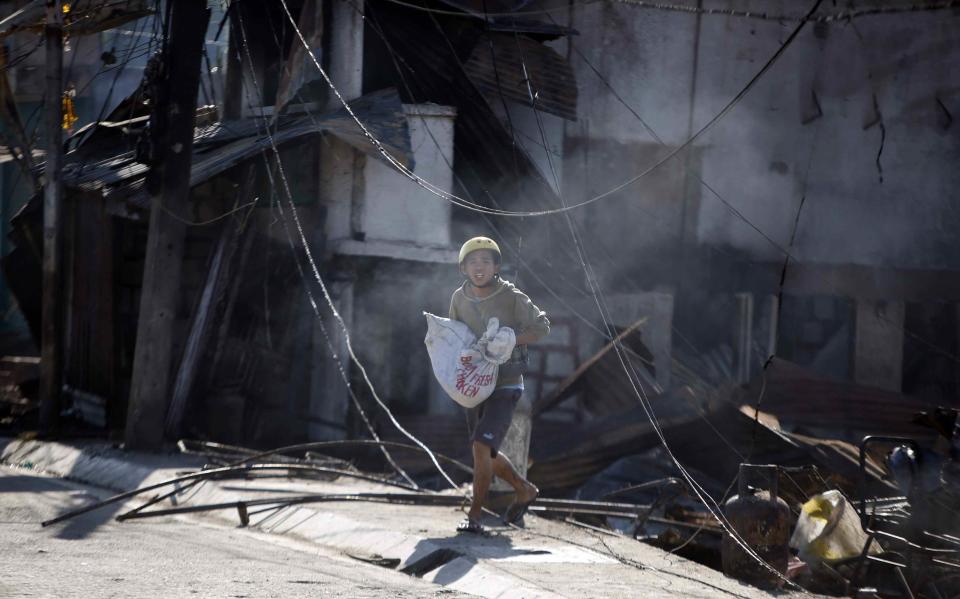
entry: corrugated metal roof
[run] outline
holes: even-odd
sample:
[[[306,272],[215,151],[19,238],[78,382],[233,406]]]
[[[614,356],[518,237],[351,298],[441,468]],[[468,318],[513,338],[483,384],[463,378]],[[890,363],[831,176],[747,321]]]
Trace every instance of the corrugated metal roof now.
[[[912,423],[914,414],[936,407],[926,401],[898,393],[852,383],[832,380],[815,374],[798,365],[782,359],[774,359],[765,372],[765,383],[760,409],[776,416],[786,429],[805,433],[824,434],[858,443],[863,436],[873,434],[900,435],[931,439],[934,431]],[[763,378],[758,378],[740,396],[740,402],[750,406],[755,405],[764,384]],[[959,407],[955,401],[952,407]]]
[[[501,96],[528,106],[533,106],[528,88],[528,78],[530,87],[536,96],[536,108],[569,120],[577,120],[577,90],[575,77],[569,63],[554,50],[524,35],[493,32],[481,37],[464,66],[465,71],[489,101],[499,102]]]
[[[832,439],[820,439],[785,433],[760,421],[755,424],[754,419],[721,398],[705,399],[692,396],[688,390],[682,389],[654,399],[650,403],[665,437],[676,457],[685,466],[708,474],[722,486],[733,480],[741,462],[768,463],[791,467],[816,465],[824,477],[844,489],[853,490],[858,480],[858,449],[850,443]],[[535,421],[531,449],[534,462],[530,470],[530,479],[546,491],[560,493],[572,490],[619,458],[645,452],[660,445],[660,440],[643,409],[638,407],[576,426],[541,434]],[[888,488],[880,480],[881,468],[871,461],[867,470],[872,482],[871,491],[881,492]],[[707,490],[716,497],[723,494],[725,486]]]
[[[259,118],[216,123],[196,130],[191,170],[191,187],[200,184],[270,147],[272,142],[279,145],[310,135],[324,132],[333,134],[367,154],[380,158],[379,152],[344,109],[325,115],[283,116],[271,138],[261,132],[266,124]],[[68,162],[63,169],[65,186],[123,199],[136,206],[147,207],[150,195],[143,185],[149,166],[136,161],[133,150],[96,159],[80,151],[67,156]],[[351,103],[351,107],[363,123],[390,153],[412,169],[413,163],[407,120],[398,94],[392,89],[369,94]],[[123,135],[119,127],[116,135]]]

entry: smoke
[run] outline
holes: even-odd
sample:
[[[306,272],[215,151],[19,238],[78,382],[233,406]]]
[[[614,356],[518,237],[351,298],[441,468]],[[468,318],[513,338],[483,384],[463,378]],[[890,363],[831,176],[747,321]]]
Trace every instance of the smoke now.
[[[945,116],[960,108],[956,94],[942,92],[945,81],[957,90],[960,32],[938,23],[936,15],[912,15],[902,19],[864,19],[847,28],[835,25],[807,30],[748,96],[695,146],[628,188],[575,214],[589,257],[605,293],[640,298],[655,291],[674,296],[672,345],[695,355],[732,343],[735,293],[753,294],[754,366],[760,367],[768,354],[774,317],[767,299],[780,293],[780,273],[787,250],[792,256],[787,271],[802,266],[812,273],[852,265],[874,269],[959,269],[958,210],[953,199],[960,174],[953,166],[960,157],[960,138],[947,132],[953,121]],[[739,19],[695,18],[605,5],[602,11],[579,10],[570,24],[580,32],[571,42],[583,53],[568,52],[577,75],[579,120],[563,124],[544,118],[547,146],[553,153],[562,144],[561,191],[569,203],[602,193],[655,162],[715,114],[733,96],[783,40],[779,24]],[[569,314],[571,307],[596,325],[600,325],[578,264],[566,252],[573,241],[555,218],[525,219],[512,241],[524,248],[512,261],[533,266],[519,269],[520,282],[549,310]],[[796,331],[829,330],[838,332],[810,342],[833,355],[855,334],[852,310],[840,310],[836,319],[821,322],[813,294],[831,294],[830,287],[791,288],[789,275],[784,293],[799,296],[779,317],[780,325]],[[543,141],[525,110],[511,107],[511,122],[544,179],[550,181]],[[903,284],[893,275],[888,286],[875,282],[869,293],[896,299]],[[831,292],[845,306],[857,301],[861,291],[848,284]],[[556,199],[526,196],[509,205],[520,209]],[[815,352],[805,360],[816,369],[828,355]],[[850,373],[852,368],[831,364],[827,370]],[[802,353],[785,346],[787,355],[800,360]],[[883,178],[877,170],[881,142]],[[525,182],[517,186],[526,190],[538,187]]]

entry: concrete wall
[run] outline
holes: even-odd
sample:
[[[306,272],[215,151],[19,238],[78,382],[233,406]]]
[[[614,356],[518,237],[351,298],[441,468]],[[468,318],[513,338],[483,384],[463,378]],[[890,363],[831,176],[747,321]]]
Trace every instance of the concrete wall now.
[[[320,152],[320,202],[325,208],[326,257],[335,259],[337,269],[331,276],[333,297],[349,328],[353,346],[382,399],[402,412],[450,413],[458,409],[433,380],[423,342],[425,328],[421,312],[427,310],[445,316],[450,296],[459,279],[455,265],[456,251],[450,248],[450,203],[422,188],[377,158],[367,156],[332,136],[327,136]],[[414,154],[414,172],[447,192],[452,190],[453,133],[455,112],[447,107],[428,105],[405,106]],[[344,430],[335,426],[346,422],[350,399],[337,364],[327,346],[323,331],[317,322],[314,333],[313,378],[311,382],[311,413],[318,421],[311,424],[310,438],[318,439],[343,436]],[[349,363],[345,342],[337,324],[328,318],[324,325],[344,368],[359,382],[356,367]],[[367,392],[361,383],[357,392],[363,397]]]
[[[854,378],[857,383],[877,387],[896,392],[901,392],[904,350],[904,326],[905,306],[903,302],[877,302],[861,301],[857,303],[854,367]]]
[[[361,227],[366,239],[403,242],[447,248],[450,244],[451,204],[447,201],[398,173],[393,167],[379,160],[366,159],[363,173],[364,192],[361,219]],[[448,192],[453,189],[453,144],[455,111],[451,108],[432,105],[408,105],[404,108],[407,115],[415,163],[414,170],[417,175]]]
[[[363,154],[332,136],[328,136],[321,152],[321,200],[327,207],[326,233],[333,252],[363,255],[379,255],[429,261],[447,259],[450,242],[450,203],[412,181],[381,160]],[[431,105],[406,105],[405,109],[409,124],[416,174],[447,192],[453,190],[453,136],[455,112],[450,108]],[[417,251],[417,246],[441,250],[428,254]],[[345,239],[360,243],[344,243]]]
[[[954,10],[861,18],[806,27],[779,60],[740,103],[694,145],[697,161],[682,153],[659,170],[686,168],[691,179],[660,191],[652,209],[660,218],[631,217],[623,226],[633,235],[678,238],[687,225],[700,243],[731,245],[761,259],[779,259],[779,252],[701,186],[697,176],[704,179],[749,220],[780,245],[787,244],[801,197],[807,197],[798,232],[795,255],[801,262],[848,263],[903,267],[960,268],[960,254],[955,249],[960,215],[955,200],[960,177],[960,122],[960,18]],[[591,182],[585,198],[640,172],[659,158],[654,130],[670,149],[682,143],[723,108],[771,56],[797,23],[668,12],[615,3],[598,3],[577,8],[569,21],[580,33],[571,40],[646,123],[646,127],[622,105],[574,51],[570,56],[580,87],[578,123],[567,125],[566,175],[568,182],[583,178],[577,164],[605,164],[608,175]],[[745,9],[794,15],[802,8],[792,1],[706,2],[708,7]],[[656,172],[605,202],[607,206],[644,193]],[[651,146],[645,156],[628,148]],[[568,198],[581,192],[568,188]],[[827,3],[822,11],[837,10]]]
[[[606,296],[605,301],[611,320],[610,324],[621,331],[642,318],[643,322],[639,327],[642,341],[652,354],[656,375],[656,382],[663,389],[669,388],[671,379],[672,332],[674,299],[671,294],[663,292],[645,292],[647,293],[611,294]]]

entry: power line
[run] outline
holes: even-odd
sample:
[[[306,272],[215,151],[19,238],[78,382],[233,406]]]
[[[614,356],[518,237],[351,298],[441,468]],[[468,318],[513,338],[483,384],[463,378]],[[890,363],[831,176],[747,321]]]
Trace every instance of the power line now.
[[[713,512],[715,507],[719,513],[719,507],[706,492],[689,474],[672,453],[660,429],[655,415],[653,414],[651,406],[647,405],[647,401],[642,392],[642,388],[638,389],[634,382],[633,377],[630,377],[632,366],[628,366],[624,360],[619,345],[615,343],[614,346],[623,367],[628,376],[636,394],[648,416],[652,424],[660,437],[662,443],[678,468],[691,485],[694,491],[707,507],[714,515],[732,537],[742,543],[728,522]],[[606,326],[610,327],[604,314],[605,308],[600,291],[595,284],[595,274],[585,255],[582,250],[582,244],[578,241],[578,236],[569,215],[564,211],[571,229],[582,267],[587,275],[588,280],[591,284],[592,291],[599,310]],[[698,133],[698,135],[722,117],[736,103],[776,60],[799,33],[808,20],[803,20],[759,73],[753,78],[745,89],[732,100],[730,104]],[[385,157],[389,159],[389,155],[384,151],[378,140],[376,140],[356,117],[337,89],[314,58],[315,64],[330,87],[346,109],[378,149],[385,153]],[[281,0],[288,17],[299,36],[305,47],[309,49],[285,3]],[[761,559],[753,553],[749,547],[744,544],[740,546],[753,557],[762,563],[769,569],[782,578],[781,574],[768,565]],[[811,15],[820,4],[822,0],[817,0],[810,12]],[[312,262],[312,258],[308,252],[308,257],[311,257],[311,265],[314,269],[316,276],[316,265]],[[335,311],[335,308],[328,298],[331,309]],[[284,177],[284,186],[288,185]],[[299,220],[297,220],[298,230],[300,226]],[[346,333],[345,325],[342,325],[345,333]],[[296,220],[296,213],[294,209],[294,217]],[[300,230],[301,237],[303,238],[302,230]],[[709,503],[705,497],[710,499]],[[696,139],[696,135],[691,140]],[[281,167],[281,175],[283,175]],[[762,234],[762,231],[757,230]]]
[[[639,8],[696,15],[722,16],[756,20],[780,22],[803,22],[824,23],[844,21],[869,16],[940,11],[960,6],[960,1],[954,0],[939,2],[908,4],[844,10],[831,13],[808,15],[770,13],[765,11],[754,11],[719,8],[706,8],[701,6],[638,0],[588,0],[534,10],[523,10],[507,12],[474,12],[467,8],[459,10],[433,8],[403,0],[384,0],[384,1],[414,10],[433,14],[459,17],[514,18],[519,16],[546,15],[575,8],[608,2],[617,2]]]
[[[570,47],[601,81],[607,88],[618,102],[632,114],[655,140],[662,145],[667,145],[656,132],[642,117],[617,91],[596,67],[576,45],[570,42]],[[783,254],[784,258],[778,290],[777,299],[778,306],[782,306],[782,298],[785,285],[786,273],[790,260],[797,261],[796,257],[792,255],[794,241],[800,216],[806,197],[806,176],[804,182],[804,191],[795,219],[790,241],[786,249],[779,248]],[[914,339],[956,362],[960,363],[960,357],[918,336],[905,328],[894,323],[884,317],[880,317],[889,325],[900,330]],[[729,202],[712,186],[698,175],[698,180],[700,184],[726,206],[730,207]],[[807,171],[808,177],[813,154],[813,147],[808,158]],[[551,16],[552,22],[557,23]],[[778,318],[783,314],[779,312]],[[749,261],[754,264],[757,262]]]
[[[331,309],[334,313],[334,315],[338,317],[338,320],[343,328],[345,336],[347,332],[345,325],[341,319],[339,319],[339,314],[337,314],[336,310],[333,304],[329,301],[328,297],[328,303]],[[308,258],[312,258],[309,253],[309,248],[307,245],[306,240],[303,234],[302,230],[300,230],[301,239],[304,246],[308,253]],[[342,96],[340,96],[339,91],[333,86],[331,82],[330,83],[328,79],[328,83],[331,87],[331,88],[337,95],[346,106],[346,103],[342,101]],[[290,19],[292,24],[299,34],[299,31],[288,10],[287,9],[287,14]],[[418,440],[407,433],[413,440],[426,449]],[[318,273],[316,271],[316,267],[311,261],[311,265],[314,269],[314,274],[318,277]],[[392,416],[387,408],[381,403],[381,407],[383,407],[392,418]],[[446,478],[446,473],[440,468],[441,475],[442,473]],[[294,207],[294,218],[296,218],[296,213]],[[277,158],[279,163],[280,158],[278,153]],[[323,286],[322,280],[318,279],[318,280]],[[283,177],[282,168],[281,169],[281,177]],[[286,185],[286,181],[284,177],[284,185]],[[299,220],[297,220],[297,224],[299,228]],[[348,338],[348,349],[349,347],[349,336]],[[324,292],[326,295],[326,290],[324,287]],[[631,384],[633,384],[633,381],[631,377]],[[439,465],[435,464],[438,468],[439,470]],[[285,11],[287,6],[284,5]],[[290,207],[293,208],[292,202]],[[568,219],[569,219],[569,215],[566,215]],[[749,552],[749,548],[745,549]],[[273,150],[276,152],[276,149]],[[354,358],[356,360],[355,355]],[[280,1],[283,2],[283,0]],[[302,35],[301,38],[302,41]],[[288,194],[289,197],[289,191]],[[362,369],[362,364],[361,367]],[[628,375],[629,377],[629,372]],[[372,391],[372,386],[371,389]],[[449,482],[449,477],[448,480]],[[708,508],[709,510],[709,505]],[[429,450],[428,451],[429,454]]]
[[[905,13],[938,11],[960,6],[960,1],[955,0],[916,4],[907,4],[843,10],[826,14],[813,14],[797,15],[768,13],[764,11],[755,11],[719,8],[708,8],[700,6],[654,2],[639,0],[612,0],[621,3],[642,8],[701,15],[721,16],[781,22],[818,23],[845,21],[860,17],[879,15],[892,15]]]
[[[505,247],[514,254],[524,269],[552,296],[568,311],[577,318],[586,326],[609,342],[613,339],[561,297],[524,259],[518,247],[514,247],[507,237],[491,219],[488,214],[480,214],[487,224],[497,235]],[[411,98],[415,95],[402,70],[396,53],[387,37],[382,30],[375,15],[368,16],[351,0],[351,7],[371,26],[371,30],[378,35],[387,48],[401,83]],[[423,126],[447,166],[452,172],[456,182],[471,201],[475,201],[465,183],[453,169],[453,165],[447,157],[426,120],[422,119]],[[442,28],[431,14],[431,20],[445,41],[460,69],[464,70],[463,65]],[[633,357],[639,359],[646,364],[653,365],[650,361],[634,352],[630,352]],[[658,392],[662,391],[655,381],[647,381]],[[498,206],[497,200],[485,190],[491,202]],[[415,71],[408,66],[411,78],[417,79]],[[685,340],[684,336],[674,329],[678,336]],[[687,378],[687,382],[694,384],[698,382]],[[563,280],[562,273],[557,272]]]
[[[332,357],[337,365],[339,373],[346,386],[349,395],[373,439],[379,442],[380,438],[365,412],[351,385],[349,378],[324,324],[315,297],[310,289],[301,263],[285,220],[283,219],[284,230],[299,274],[302,281],[312,309],[315,315]],[[253,64],[246,41],[246,33],[239,9],[237,10],[238,20],[242,36],[243,48],[248,58],[248,64],[252,81],[257,90],[263,105],[263,94],[255,75]],[[391,467],[403,478],[413,485],[419,488],[415,481],[396,462],[389,451],[382,444],[379,449]],[[271,197],[271,210],[277,187],[273,177],[274,166],[270,164],[265,147],[261,152],[264,162],[267,175],[270,181]],[[277,167],[281,168],[280,156],[270,136],[271,143],[274,149]],[[249,91],[245,90],[248,106],[253,112],[253,105],[249,98]],[[237,48],[238,60],[243,63],[239,48]],[[269,123],[265,127],[267,135],[270,135]],[[282,217],[282,207],[278,201],[277,205]]]
[[[169,210],[166,206],[161,204],[161,208],[170,216],[176,220],[188,226],[205,226],[214,224],[242,210],[255,207],[258,203],[257,199],[235,207],[215,217],[202,221],[193,221],[182,217]]]
[[[583,324],[609,342],[613,339],[561,297],[524,259],[518,247],[514,247],[507,237],[491,219],[488,214],[480,214],[487,224],[498,236],[505,247],[514,254],[524,269],[553,297],[569,312],[580,320]],[[368,15],[358,9],[352,0],[350,6],[371,26],[371,30],[379,36],[387,48],[401,83],[411,98],[415,95],[402,70],[396,53],[378,23],[376,15]],[[423,126],[444,161],[453,174],[456,182],[471,201],[475,201],[465,183],[457,173],[453,171],[453,166],[437,139],[433,134],[428,122],[423,118]],[[446,42],[453,58],[465,73],[463,65],[442,28],[434,17],[430,15],[432,22]],[[649,360],[631,351],[631,356],[648,365],[654,365]],[[693,385],[700,384],[699,379],[695,380],[687,375],[681,375],[687,382]],[[654,379],[647,382],[659,393],[663,391]],[[498,206],[498,202],[488,191],[484,190],[492,203]],[[671,327],[684,342],[690,343],[676,328]],[[408,66],[412,78],[416,80],[416,72]],[[555,273],[566,282],[561,271],[554,269]]]
[[[608,342],[614,338],[606,334],[570,305],[561,297],[528,265],[519,252],[510,248],[517,256],[521,263],[534,278],[556,299],[568,310],[580,320],[589,328],[604,337]],[[369,21],[368,16],[361,12],[351,1],[351,4],[361,17],[367,21],[372,27],[372,29],[381,39],[385,43],[393,61],[401,82],[407,90],[408,94],[414,95],[405,78],[396,57],[396,54],[389,41],[375,21]],[[439,34],[445,39],[448,46],[454,59],[462,70],[464,70],[463,65],[452,46],[450,41],[443,29],[432,15],[430,15],[431,19]],[[671,327],[678,337],[696,351],[696,349],[693,345],[675,326],[671,325]],[[461,187],[470,199],[471,202],[474,202],[467,188],[460,179],[454,172],[454,175]],[[630,107],[624,103],[631,112],[645,125],[647,125],[640,116]],[[425,122],[425,128],[432,138],[435,145],[439,148],[439,144],[433,136]],[[486,217],[489,215],[483,215],[489,225],[496,231],[499,229]],[[655,390],[660,391],[655,381],[648,381]],[[605,84],[609,85],[600,73],[594,69],[598,76],[603,80]],[[554,170],[554,180],[559,189],[559,183]],[[662,143],[658,136],[650,129],[651,133]],[[490,195],[490,200],[495,204],[498,202]],[[415,74],[411,68],[411,74],[415,79]],[[622,102],[624,101],[617,95],[618,99]],[[632,203],[630,207],[637,208]],[[441,151],[441,155],[446,160],[444,155]],[[448,161],[448,166],[452,167]],[[501,235],[505,241],[505,236]]]
[[[277,163],[278,171],[298,235],[314,277],[321,288],[323,296],[335,320],[342,331],[347,351],[352,361],[357,367],[374,400],[386,414],[397,430],[423,449],[429,455],[434,466],[453,489],[458,489],[457,485],[450,477],[439,463],[435,454],[421,441],[402,426],[388,407],[379,396],[363,364],[357,356],[353,348],[350,331],[338,310],[319,271],[294,203],[292,194],[273,135],[267,126],[266,132]],[[294,29],[306,48],[309,55],[313,56],[289,10],[284,0],[280,0],[284,10],[293,24]],[[244,48],[249,61],[255,86],[260,89],[252,72],[253,62],[250,56],[246,34],[241,16],[240,22]],[[319,317],[319,309],[315,307],[315,314]],[[334,88],[338,96],[343,100],[338,91]],[[305,290],[310,288],[305,285]]]
[[[719,514],[720,510],[718,505],[694,479],[689,474],[672,453],[663,435],[655,416],[652,412],[652,408],[646,404],[646,399],[642,392],[642,388],[638,389],[634,382],[633,377],[630,377],[632,366],[628,366],[623,358],[619,344],[615,344],[615,349],[623,367],[628,376],[636,394],[648,416],[651,422],[661,439],[661,441],[677,467],[687,480],[691,487],[711,513],[717,518],[721,525],[741,546],[741,548],[749,554],[756,560],[789,584],[795,586],[781,574],[762,560],[759,556],[754,553],[748,545],[740,539],[738,535],[731,525]],[[590,282],[594,296],[606,326],[609,326],[603,313],[604,308],[599,289],[594,286],[595,278],[592,268],[587,261],[585,256],[582,252],[582,246],[577,238],[576,230],[573,226],[569,214],[564,214],[571,226],[571,233],[573,234],[582,266]],[[319,64],[314,61],[327,83],[350,114],[356,121],[356,117],[352,112],[340,93],[330,80]],[[783,50],[795,37],[806,23],[802,21],[794,33],[787,40],[775,56],[774,60]],[[284,3],[284,8],[291,23],[299,35],[304,46],[309,49],[289,11]],[[294,207],[293,212],[303,242],[306,243],[299,221],[296,217],[296,212]],[[370,136],[369,131],[366,130],[358,119],[357,122],[366,135]],[[375,138],[371,140],[379,150],[383,148]],[[316,265],[314,264],[307,248],[308,252],[308,258],[311,258],[311,264],[317,276]],[[339,317],[335,310],[335,306],[330,302],[328,297],[328,302],[335,315]],[[281,175],[286,188],[287,183],[281,167]],[[821,0],[817,0],[811,12],[820,4]],[[344,329],[346,335],[346,327],[340,318],[339,320]],[[380,402],[382,407],[387,408]],[[751,84],[757,79],[755,77]],[[322,285],[322,280],[318,279]],[[292,202],[291,198],[291,207],[293,207]],[[279,153],[277,156],[279,162]],[[348,339],[348,348],[350,347]],[[706,498],[710,499],[709,503]],[[289,190],[287,190],[289,198]],[[277,148],[274,148],[275,153]],[[716,507],[716,512],[713,511]],[[326,295],[325,287],[324,291]]]
[[[725,519],[719,506],[689,473],[675,456],[660,428],[659,423],[641,385],[634,384],[634,378],[637,374],[633,364],[624,359],[620,342],[614,341],[613,346],[623,369],[627,375],[636,396],[658,436],[666,452],[698,498],[718,521],[734,542],[744,550],[749,556],[789,585],[800,588],[768,563],[745,542],[733,526]],[[576,227],[569,213],[563,213],[571,234],[578,259],[585,274],[603,323],[609,334],[614,334],[609,321],[609,310],[597,277]],[[533,91],[521,49],[520,57],[529,96],[544,147],[548,146],[539,111],[536,106],[536,95]],[[777,58],[803,28],[805,23],[801,22],[780,48],[749,84],[747,90]],[[548,164],[559,188],[559,181],[549,153],[547,153]],[[809,11],[811,15],[819,6],[822,0],[816,0]],[[559,196],[561,204],[565,205],[562,192]],[[735,102],[742,94],[734,98]],[[723,112],[715,118],[722,116]]]
[[[378,139],[374,136],[358,117],[334,85],[316,57],[309,51],[309,47],[291,14],[287,10],[288,17],[295,29],[311,60],[327,84],[333,91],[351,118],[360,128],[363,134],[391,166],[409,179],[430,192],[459,206],[475,211],[494,215],[515,217],[540,216],[559,214],[594,203],[621,191],[657,169],[678,154],[686,149],[724,117],[752,88],[761,77],[772,67],[799,32],[800,28],[796,29],[739,93],[717,114],[692,136],[661,159],[639,174],[603,193],[578,203],[566,205],[562,208],[534,211],[513,211],[494,209],[476,204],[470,201],[445,191],[436,185],[416,175],[385,149]],[[732,211],[749,224],[762,236],[783,253],[783,248],[748,220],[734,206],[728,206]]]

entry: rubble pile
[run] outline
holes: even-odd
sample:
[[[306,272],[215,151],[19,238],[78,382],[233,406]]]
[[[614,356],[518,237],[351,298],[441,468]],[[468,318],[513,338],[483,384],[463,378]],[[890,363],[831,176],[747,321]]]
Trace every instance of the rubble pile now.
[[[548,408],[574,398],[595,416],[573,429],[552,423],[544,411],[534,427],[530,477],[545,493],[594,500],[615,496],[649,506],[638,519],[588,518],[591,525],[602,525],[719,568],[747,582],[773,588],[795,584],[813,592],[864,597],[949,597],[960,592],[960,441],[954,408],[920,412],[927,405],[899,394],[819,378],[784,360],[773,360],[753,384],[740,388],[684,387],[664,393],[646,391],[649,410],[636,398],[637,380],[628,380],[609,344],[540,403]],[[723,510],[723,518],[755,552],[749,556],[698,497],[690,483],[698,484]]]

